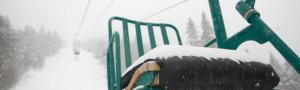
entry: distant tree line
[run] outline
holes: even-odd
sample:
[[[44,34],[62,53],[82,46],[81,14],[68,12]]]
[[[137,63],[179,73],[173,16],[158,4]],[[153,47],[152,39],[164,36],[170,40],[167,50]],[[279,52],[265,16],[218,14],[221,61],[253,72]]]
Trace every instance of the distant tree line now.
[[[82,44],[82,48],[87,51],[93,54],[96,59],[100,59],[104,61],[106,54],[107,49],[106,51],[106,49],[108,45],[106,41],[102,39],[94,38],[92,39],[88,39],[83,41]]]
[[[109,41],[98,38],[94,38],[92,39],[84,40],[82,46],[83,50],[85,50],[93,54],[95,58],[100,60],[102,63],[106,65],[106,57],[108,46],[108,42]],[[135,38],[133,41],[130,41],[131,52],[131,56],[132,62],[133,62],[138,59],[138,51],[137,47],[138,47],[136,42],[137,42]],[[122,70],[123,72],[126,68],[125,67],[125,58],[124,49],[123,42],[124,44],[122,37],[121,38],[120,44],[121,54],[121,58]],[[144,42],[144,51],[145,53],[149,51],[150,49],[150,44]]]
[[[209,22],[207,17],[205,13],[203,12],[202,11],[202,15],[201,26],[200,24],[201,28],[199,31],[198,27],[193,20],[194,19],[188,18],[188,20],[186,33],[187,35],[187,41],[186,43],[192,46],[203,46],[215,38],[214,30],[213,29]],[[214,45],[210,46],[213,47],[217,47]],[[199,32],[200,31],[202,32]]]
[[[62,42],[56,32],[47,32],[43,30],[37,30],[33,28],[28,26],[23,29],[19,30],[16,30],[12,27],[11,26],[8,18],[4,16],[0,15],[0,90],[9,90],[17,82],[19,77],[28,70],[32,68],[37,69],[43,66],[45,56],[46,57],[52,55],[58,52],[59,50],[62,46]]]

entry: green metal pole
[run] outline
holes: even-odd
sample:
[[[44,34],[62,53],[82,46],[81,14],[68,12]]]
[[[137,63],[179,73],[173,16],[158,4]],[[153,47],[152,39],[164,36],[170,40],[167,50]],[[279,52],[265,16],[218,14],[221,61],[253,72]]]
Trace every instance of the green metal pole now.
[[[114,57],[113,50],[113,46],[114,38],[112,34],[112,23],[113,19],[112,18],[109,20],[108,27],[108,33],[109,31],[108,39],[109,43],[108,41],[109,44],[107,54],[107,72],[108,88],[110,90],[114,90],[114,85],[113,85],[115,82],[115,74],[113,73],[115,73],[114,69],[115,71],[114,66],[114,59],[113,55]]]
[[[270,27],[266,26],[268,25],[266,24],[257,16],[250,19],[251,20],[253,25],[258,28],[262,30],[262,31],[266,36],[271,43],[281,54],[297,71],[300,75],[300,58],[294,53],[296,52],[292,52],[294,51],[288,47],[284,42],[284,41],[281,40],[270,28]]]
[[[178,29],[174,26],[169,24],[162,24],[166,27],[167,27],[171,28],[175,31],[177,39],[179,45],[183,45],[182,42]]]
[[[237,9],[240,14],[250,23],[264,34],[267,39],[281,54],[294,68],[300,75],[300,58],[294,53],[292,49],[291,49],[275,34],[272,30],[264,21],[260,19],[260,14],[256,10],[246,3],[242,1],[240,1],[237,5],[236,9]]]
[[[131,61],[131,55],[130,42],[128,28],[128,22],[127,21],[123,21],[123,35],[124,45],[125,55],[126,67],[129,67],[130,66],[132,62]]]
[[[160,25],[162,37],[163,37],[163,41],[165,45],[169,44],[168,33],[167,35],[166,27],[164,25]]]
[[[245,2],[253,8],[254,8],[255,2],[257,0],[246,0]]]
[[[224,24],[221,10],[219,2],[219,0],[209,0],[209,3],[212,17],[214,25],[215,34],[218,47],[220,48],[224,48],[226,47],[225,44],[227,37]]]
[[[111,48],[109,48],[107,52],[108,56],[107,54],[107,73],[108,87],[109,90],[113,90],[114,76],[114,74],[112,73],[115,73],[111,71],[114,71],[114,67],[112,65],[113,61],[112,57],[113,59],[112,55],[113,57],[112,53],[113,55],[113,49]]]
[[[141,33],[142,35],[141,31],[141,27],[139,23],[135,23],[136,35],[138,50],[139,56],[140,56],[144,55],[144,51],[143,44],[142,36]]]
[[[210,41],[206,44],[202,47],[209,47],[215,43],[216,42],[216,38],[214,38],[214,39]]]
[[[115,18],[110,18],[108,24],[108,41],[110,41],[112,37],[112,22],[114,19]]]
[[[264,34],[259,31],[261,30],[257,30],[253,25],[251,25],[247,26],[247,27],[243,29],[239,32],[227,39],[226,44],[227,48],[226,46],[226,49],[230,49],[235,50],[243,43],[247,41],[248,41],[252,40],[258,42],[256,43],[262,44],[266,43],[268,41],[267,38],[265,38]]]
[[[121,90],[121,60],[120,45],[120,38],[118,32],[115,32],[114,36],[115,38],[115,44],[116,58],[116,90]]]
[[[116,43],[116,57],[117,63],[120,62],[120,44],[119,35],[116,31],[116,34],[115,32],[113,36],[112,34],[111,40],[109,40],[109,45],[107,53],[108,53],[107,58],[107,72],[108,76],[107,74],[108,80],[108,89],[110,90],[114,90],[115,88],[114,89],[115,79],[115,72],[114,57],[113,47],[114,45],[112,44]],[[121,68],[120,67],[116,67],[117,71],[120,71]],[[117,42],[114,42],[115,41]]]
[[[153,25],[152,24],[148,24],[148,32],[151,46],[151,50],[152,49],[156,47],[156,42],[154,33],[153,29]]]

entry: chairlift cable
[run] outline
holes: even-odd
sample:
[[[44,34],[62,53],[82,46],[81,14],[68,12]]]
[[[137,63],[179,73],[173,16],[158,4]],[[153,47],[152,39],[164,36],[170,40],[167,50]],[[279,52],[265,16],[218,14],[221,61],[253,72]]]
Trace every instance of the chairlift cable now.
[[[189,0],[184,0],[182,1],[181,1],[166,8],[159,10],[159,11],[149,15],[150,16],[144,17],[146,18],[141,19],[141,21],[151,18],[154,16],[155,16],[166,11],[176,7],[177,6],[186,2],[187,1]]]
[[[113,4],[115,0],[111,0],[110,2],[106,7],[100,16],[97,20],[97,22],[101,20],[107,12],[111,7]]]
[[[155,16],[166,11],[176,7],[177,6],[182,4],[186,2],[186,1],[190,1],[188,0],[185,0],[181,1],[166,8],[159,10],[159,11],[149,15],[148,16],[143,18],[144,19],[139,20],[141,21],[151,18],[154,16]],[[96,24],[92,26],[95,26],[96,25],[98,21],[100,21],[109,9],[114,2],[114,0],[111,0],[111,2],[109,4],[98,19],[99,20],[95,23]]]
[[[73,44],[73,51],[75,55],[79,55],[80,53],[80,42],[79,42],[77,37],[78,37],[82,28],[84,21],[86,17],[87,12],[90,5],[91,0],[88,0],[88,2],[85,8],[83,16],[82,16],[78,30],[74,35]]]
[[[91,0],[88,0],[88,2],[83,15],[81,19],[80,25],[76,34],[78,35],[80,32],[82,28],[84,21],[86,17],[87,12],[90,5]]]
[[[97,22],[101,21],[102,18],[104,18],[104,16],[109,10],[113,4],[115,0],[111,0],[107,6],[105,8],[101,14],[96,20],[96,22],[92,25],[91,29],[93,26],[96,26]]]

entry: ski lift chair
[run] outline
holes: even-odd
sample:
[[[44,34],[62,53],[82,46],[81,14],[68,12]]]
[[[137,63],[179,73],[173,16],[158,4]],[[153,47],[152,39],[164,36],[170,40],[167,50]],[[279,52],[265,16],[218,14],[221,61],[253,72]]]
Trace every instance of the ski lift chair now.
[[[254,8],[254,0],[240,1],[237,5],[237,9],[241,14],[250,24],[250,25],[238,33],[229,38],[227,38],[218,0],[209,0],[214,26],[216,38],[204,46],[207,47],[216,42],[219,49],[206,48],[202,47],[182,46],[181,39],[177,28],[169,24],[140,22],[120,17],[112,17],[109,21],[109,45],[107,53],[107,65],[108,87],[109,90],[119,90],[123,89],[128,90],[162,90],[166,89],[173,90],[271,90],[278,85],[280,79],[274,70],[270,65],[259,62],[252,61],[260,58],[255,58],[245,53],[234,51],[238,46],[244,42],[251,40],[255,41],[261,44],[265,43],[269,41],[286,59],[299,73],[300,59],[259,17],[259,13]],[[120,37],[118,32],[112,32],[112,21],[115,20],[121,21],[123,25],[124,52],[125,56],[126,70],[121,76],[121,68]],[[131,52],[129,40],[128,23],[135,24],[136,36],[139,58],[131,65]],[[141,33],[141,26],[147,26],[151,48],[153,49],[146,53],[144,53],[143,41]],[[153,27],[160,27],[162,35],[163,43],[166,45],[157,47],[154,35]],[[169,45],[169,39],[166,28],[170,28],[174,30],[178,41],[178,45]]]
[[[75,55],[79,55],[80,53],[80,42],[79,41],[75,39],[73,42],[73,51]]]

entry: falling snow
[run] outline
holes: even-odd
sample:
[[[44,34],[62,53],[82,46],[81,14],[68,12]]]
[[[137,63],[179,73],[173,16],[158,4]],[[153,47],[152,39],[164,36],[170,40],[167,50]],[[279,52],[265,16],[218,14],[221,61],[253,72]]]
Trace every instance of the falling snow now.
[[[106,70],[103,64],[102,64],[97,60],[93,58],[92,54],[83,51],[78,57],[74,56],[72,51],[70,47],[65,49],[61,50],[62,51],[58,54],[54,56],[47,58],[44,66],[41,70],[37,71],[33,70],[29,71],[24,75],[20,78],[20,80],[15,87],[10,90],[105,90],[107,89],[106,74]]]

